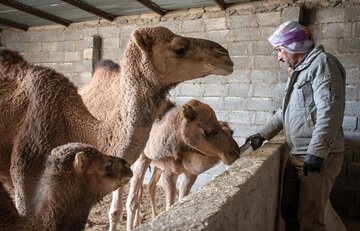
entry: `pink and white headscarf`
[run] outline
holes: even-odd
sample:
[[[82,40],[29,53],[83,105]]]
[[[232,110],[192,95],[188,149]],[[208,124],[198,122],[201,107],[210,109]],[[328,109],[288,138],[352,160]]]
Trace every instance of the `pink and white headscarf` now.
[[[306,53],[313,49],[315,44],[311,37],[297,21],[287,21],[282,23],[278,28],[268,39],[272,46],[276,47],[281,45],[287,52],[292,53]]]

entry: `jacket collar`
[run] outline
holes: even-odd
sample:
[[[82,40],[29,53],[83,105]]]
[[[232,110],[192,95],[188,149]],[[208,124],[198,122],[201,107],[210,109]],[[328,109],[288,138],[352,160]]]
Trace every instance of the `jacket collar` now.
[[[319,46],[310,51],[294,68],[292,71],[301,71],[309,66],[312,62],[320,53],[325,52],[323,45],[319,45]]]

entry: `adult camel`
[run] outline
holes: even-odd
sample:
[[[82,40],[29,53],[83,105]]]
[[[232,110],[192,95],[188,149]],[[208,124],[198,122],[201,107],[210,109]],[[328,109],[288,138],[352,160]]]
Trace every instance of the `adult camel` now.
[[[203,77],[210,74],[225,75],[230,74],[233,69],[233,64],[226,49],[216,43],[207,40],[183,37],[175,34],[166,28],[162,27],[136,29],[133,33],[125,51],[123,60],[120,64],[121,68],[118,85],[119,95],[109,118],[105,120],[98,119],[91,114],[84,104],[74,85],[63,75],[50,68],[33,65],[25,61],[18,53],[5,49],[0,50],[0,126],[0,174],[1,178],[9,183],[13,182],[15,193],[15,204],[22,216],[27,213],[29,203],[34,194],[35,188],[43,171],[46,157],[54,147],[71,142],[80,142],[90,144],[105,153],[122,157],[131,164],[137,159],[145,146],[154,119],[163,112],[168,91],[179,83],[188,80]],[[114,228],[121,213],[122,203],[118,198],[123,192],[119,188],[113,195],[115,197],[110,216],[112,220],[110,229]]]

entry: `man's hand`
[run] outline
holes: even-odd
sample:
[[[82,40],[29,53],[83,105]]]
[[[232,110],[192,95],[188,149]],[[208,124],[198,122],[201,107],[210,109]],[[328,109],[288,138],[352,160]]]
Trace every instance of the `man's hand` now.
[[[254,150],[255,150],[262,146],[262,145],[265,140],[260,134],[261,133],[257,133],[251,136],[246,139],[245,143],[249,141],[249,140],[251,141],[251,145],[253,149]]]
[[[306,154],[304,161],[303,167],[304,175],[307,176],[309,172],[316,172],[320,173],[322,169],[324,163],[324,159],[320,157],[310,154]]]

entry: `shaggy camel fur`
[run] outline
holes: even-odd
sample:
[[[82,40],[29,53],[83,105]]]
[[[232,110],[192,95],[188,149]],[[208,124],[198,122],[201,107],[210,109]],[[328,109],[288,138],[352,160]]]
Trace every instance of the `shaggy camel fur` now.
[[[186,153],[194,152],[209,157],[211,164],[216,164],[220,158],[226,164],[231,165],[239,156],[239,147],[230,134],[224,131],[216,117],[215,113],[208,105],[196,100],[191,100],[185,104],[169,109],[164,116],[153,124],[149,139],[143,153],[132,167],[134,175],[130,182],[130,188],[126,206],[128,214],[127,217],[127,230],[133,229],[136,222],[136,212],[138,209],[144,176],[147,169],[152,161],[159,163],[164,171],[164,185],[168,208],[174,202],[175,196],[175,190],[171,190],[175,187],[176,177],[182,172],[182,161]],[[211,162],[216,159],[215,163]],[[186,165],[191,166],[191,163]]]
[[[0,201],[0,230],[7,231],[44,230],[75,231],[84,229],[88,215],[92,206],[107,194],[117,188],[123,186],[130,180],[132,173],[130,166],[126,161],[120,158],[106,155],[100,152],[92,146],[79,143],[70,143],[53,149],[46,162],[46,168],[42,177],[36,193],[31,205],[34,211],[23,217],[19,215],[9,195],[0,183],[0,190],[1,194]]]
[[[15,188],[15,203],[21,214],[26,214],[29,202],[34,194],[35,186],[43,169],[47,153],[54,147],[70,142],[79,142],[91,144],[103,152],[113,154],[123,158],[131,164],[138,158],[146,144],[154,120],[162,110],[168,91],[177,84],[183,81],[201,77],[211,74],[227,75],[233,71],[233,64],[226,49],[216,43],[206,40],[182,37],[163,27],[138,29],[134,31],[125,51],[124,58],[121,63],[121,71],[117,75],[119,79],[117,101],[112,109],[108,120],[98,120],[89,112],[77,92],[77,88],[64,76],[49,68],[29,64],[9,50],[0,50],[0,108],[0,133],[3,137],[0,141],[1,175],[10,180],[9,168],[11,175],[11,179]],[[121,201],[115,199],[111,217],[115,219],[111,225],[116,224],[122,208]],[[115,197],[120,195],[123,190],[116,190]]]
[[[209,156],[194,149],[190,149],[181,154],[182,158],[181,161],[177,161],[171,158],[167,158],[164,160],[160,160],[152,161],[150,166],[154,166],[152,176],[149,183],[149,189],[150,199],[152,210],[152,218],[154,219],[156,216],[156,209],[155,198],[157,183],[160,178],[162,173],[167,174],[172,174],[169,176],[163,176],[164,182],[163,182],[166,199],[166,210],[168,210],[175,200],[176,186],[177,179],[180,174],[184,173],[185,177],[180,183],[178,200],[180,200],[184,197],[188,195],[192,187],[196,180],[198,175],[208,170],[220,162],[220,158],[216,156]],[[229,134],[232,135],[233,133],[232,129],[229,127],[227,123],[223,121],[219,121],[222,129]],[[165,182],[168,180],[172,180],[174,182]],[[175,130],[179,128],[173,128]],[[142,193],[140,192],[140,198]],[[174,126],[170,124],[169,126]]]

